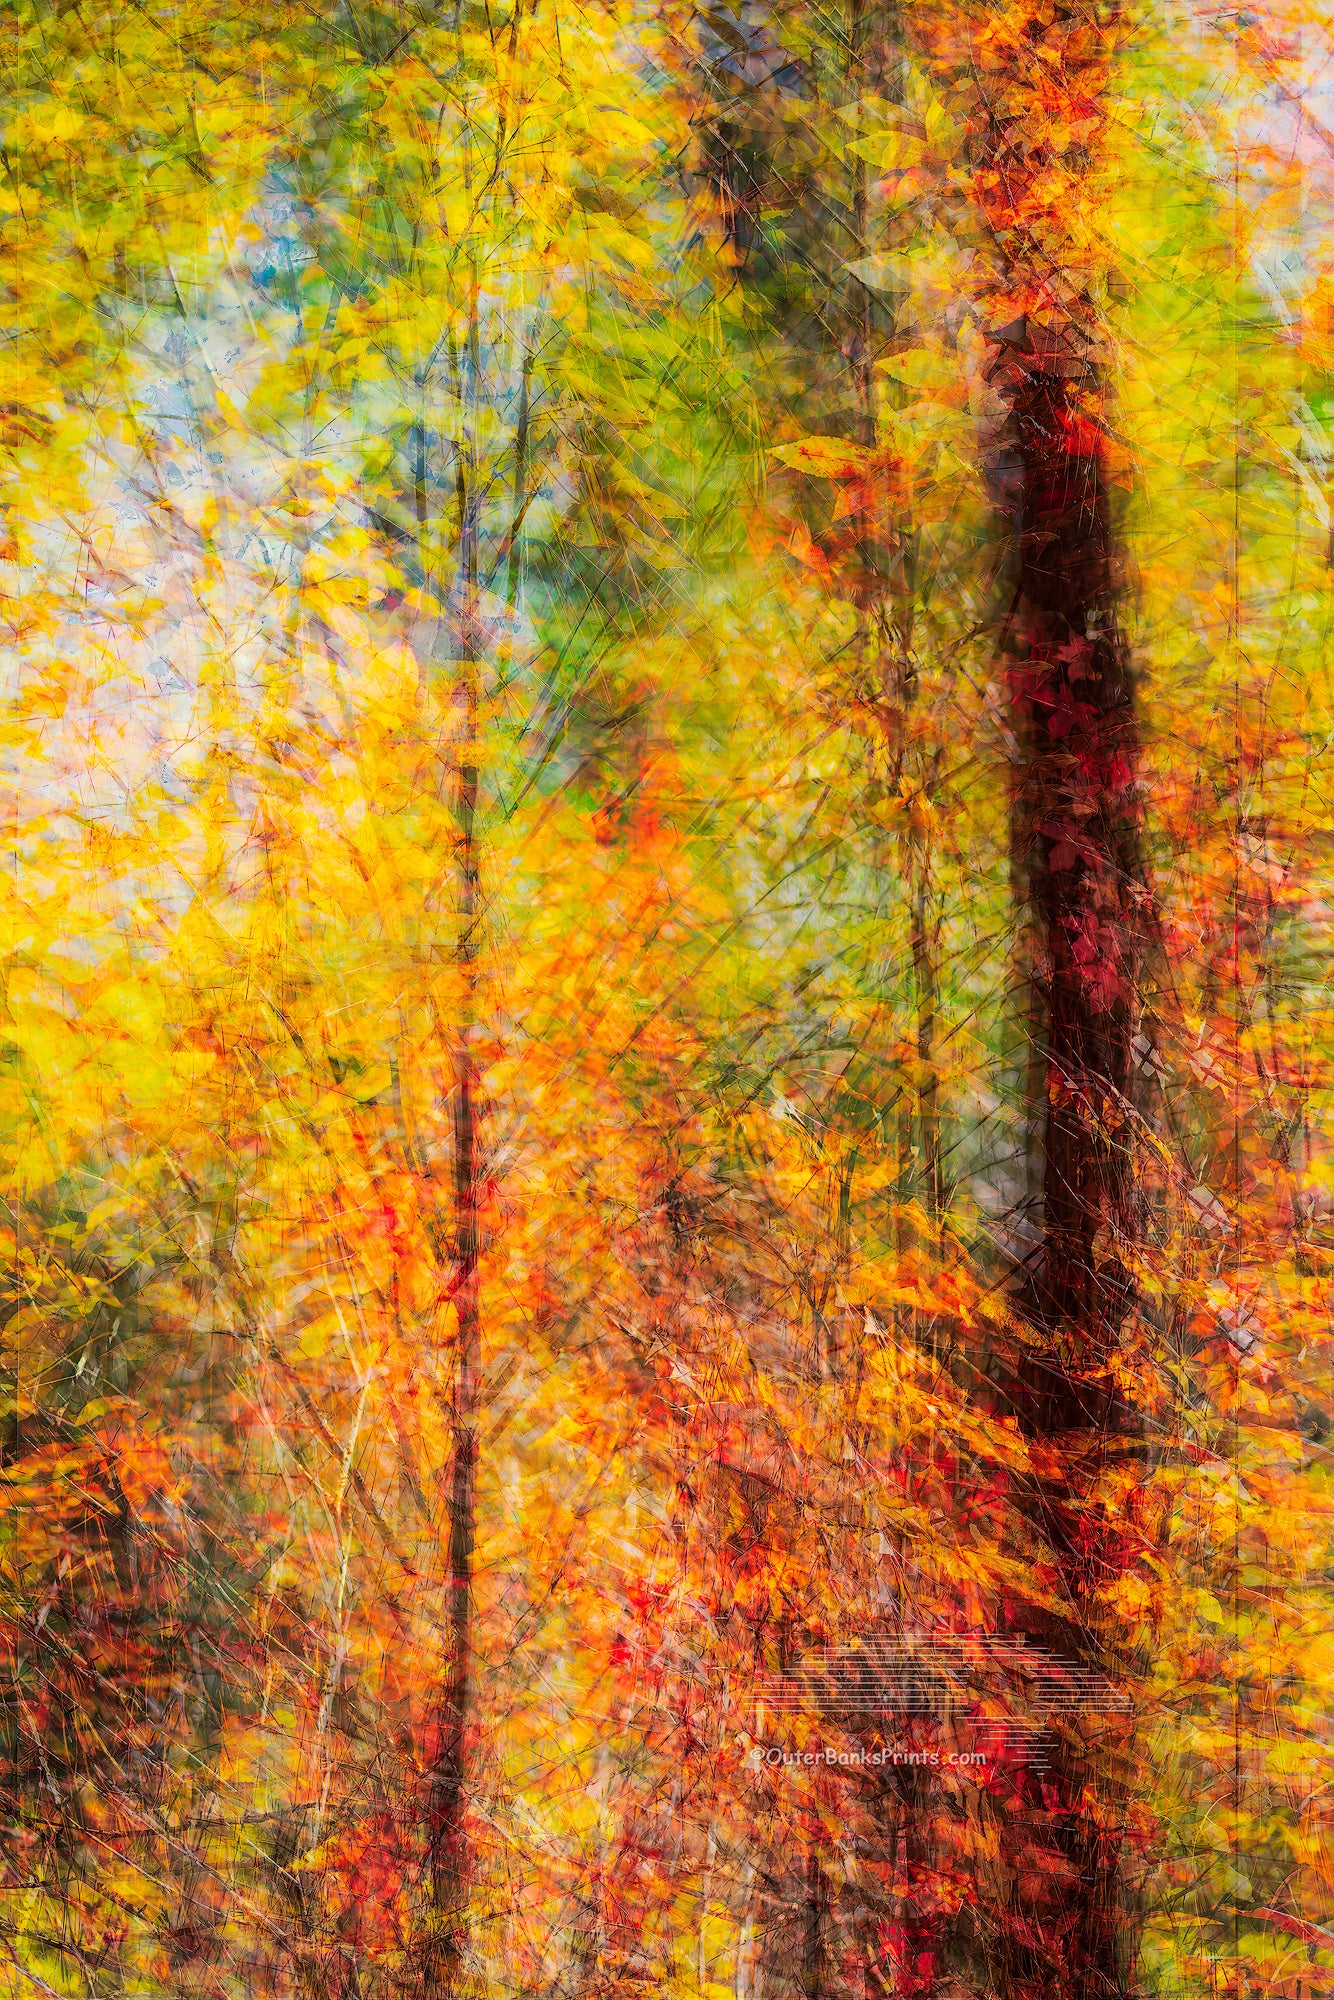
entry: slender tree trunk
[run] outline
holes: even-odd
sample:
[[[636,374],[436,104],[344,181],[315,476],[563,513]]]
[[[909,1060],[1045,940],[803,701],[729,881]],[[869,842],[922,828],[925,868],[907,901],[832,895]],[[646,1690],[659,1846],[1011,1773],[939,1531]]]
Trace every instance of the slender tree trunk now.
[[[479,508],[465,401],[477,382],[478,344],[475,302],[466,352],[456,360],[459,424],[455,447],[458,550],[455,587],[454,635],[456,963],[461,986],[454,1051],[451,1166],[453,1225],[451,1293],[456,1315],[452,1455],[448,1491],[448,1671],[440,1702],[434,1762],[428,1776],[427,1855],[434,1921],[426,1957],[426,1992],[444,1997],[458,1992],[464,1970],[470,1865],[466,1834],[466,1788],[474,1692],[473,1582],[480,1373],[479,1214],[481,1100],[474,1047],[481,905],[477,836],[479,661],[484,639],[480,608]]]
[[[831,1899],[831,1885],[822,1863],[813,1832],[805,1863],[805,1889],[801,1946],[800,1987],[801,2000],[820,2000],[825,1991],[827,1966],[827,1932]]]
[[[458,544],[453,629],[456,768],[454,796],[457,927],[454,961],[461,979],[453,1084],[452,1153],[453,1258],[452,1293],[457,1325],[453,1387],[453,1447],[448,1500],[448,1615],[450,1666],[440,1705],[436,1754],[428,1785],[428,1861],[435,1928],[425,1970],[427,1991],[444,1996],[457,1993],[464,1970],[470,1866],[465,1827],[469,1742],[473,1722],[475,1637],[473,1592],[481,1350],[479,1193],[483,1171],[481,1124],[484,1106],[474,1050],[482,905],[478,835],[480,663],[488,640],[481,605],[481,530],[478,474],[466,399],[478,383],[481,359],[475,270],[467,342],[455,365],[458,435],[455,446]],[[512,658],[517,642],[523,523],[530,500],[531,403],[536,331],[522,361],[516,421],[511,517],[501,552],[505,581],[505,624]],[[419,533],[426,536],[424,467],[417,478]]]
[[[434,1988],[441,1993],[455,1992],[462,1964],[468,1873],[464,1818],[473,1675],[473,1575],[477,1457],[477,1406],[480,1370],[478,1180],[478,1088],[473,1050],[471,988],[475,973],[478,890],[475,833],[477,774],[472,747],[476,725],[476,675],[470,661],[458,667],[461,747],[456,804],[460,879],[458,964],[467,982],[455,1055],[453,1124],[454,1292],[457,1326],[453,1405],[453,1453],[448,1506],[448,1608],[450,1664],[442,1701],[436,1766],[432,1774],[429,1836],[432,1895],[440,1933],[433,1958]]]

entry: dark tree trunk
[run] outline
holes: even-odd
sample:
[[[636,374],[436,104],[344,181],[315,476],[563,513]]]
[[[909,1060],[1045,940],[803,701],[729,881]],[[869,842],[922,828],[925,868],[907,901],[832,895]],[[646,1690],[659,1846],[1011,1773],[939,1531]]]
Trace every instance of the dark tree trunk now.
[[[1109,1373],[1131,1300],[1125,1254],[1138,1233],[1129,1081],[1138,1004],[1143,906],[1134,697],[1127,653],[1116,615],[1117,572],[1091,339],[1071,322],[1041,325],[1023,318],[993,334],[993,374],[1009,405],[1006,500],[1012,536],[1014,600],[1005,638],[1015,736],[1021,748],[1014,795],[1016,873],[1042,1047],[1033,1071],[1044,1092],[1029,1125],[1040,1146],[1041,1211],[1018,1297],[1033,1339],[1014,1370],[1010,1396],[1033,1455],[1034,1475],[1020,1502],[1034,1542],[1029,1554],[1051,1573],[1061,1612],[1020,1611],[1015,1624],[1075,1664],[1114,1670],[1113,1651],[1093,1594],[1125,1566],[1124,1530],[1101,1504],[1100,1485],[1111,1443],[1134,1422]],[[1011,1993],[1061,2000],[1108,2000],[1129,1991],[1132,1925],[1122,1875],[1124,1844],[1110,1750],[1092,1717],[1077,1718],[1053,1746],[1049,1778],[1028,1780],[1023,1840],[1049,1852],[1052,1866],[1021,1873],[1000,1956],[1003,1987]]]
[[[453,1224],[451,1294],[457,1326],[453,1371],[452,1455],[447,1500],[447,1608],[449,1664],[439,1706],[435,1752],[427,1778],[426,1827],[432,1922],[424,1964],[424,1988],[432,2000],[450,2000],[459,1990],[465,1971],[471,1862],[466,1829],[466,1792],[475,1690],[473,1585],[481,1355],[479,1194],[481,1182],[481,1094],[474,1047],[482,902],[477,835],[479,668],[486,641],[480,606],[479,502],[470,427],[461,415],[455,451],[458,548],[455,594],[453,689],[457,757],[454,796],[457,926],[454,955],[462,986],[454,1051],[451,1168]],[[474,292],[468,355],[470,381],[478,380],[478,332]]]
[[[816,1849],[813,1844],[806,1858],[804,1918],[801,1949],[800,1992],[803,2000],[821,2000],[825,1991],[827,1967],[827,1929],[830,1901],[830,1883]]]

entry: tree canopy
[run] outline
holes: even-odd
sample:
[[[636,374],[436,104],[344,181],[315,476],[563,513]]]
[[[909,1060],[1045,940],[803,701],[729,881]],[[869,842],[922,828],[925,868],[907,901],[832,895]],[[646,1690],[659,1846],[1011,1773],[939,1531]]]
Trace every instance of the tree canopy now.
[[[12,0],[3,23],[0,540],[5,888],[0,1083],[2,1992],[96,1999],[1101,2000],[1334,1993],[1334,1015],[1330,1001],[1334,317],[1332,41],[1321,9],[1089,0],[717,0],[357,0]]]

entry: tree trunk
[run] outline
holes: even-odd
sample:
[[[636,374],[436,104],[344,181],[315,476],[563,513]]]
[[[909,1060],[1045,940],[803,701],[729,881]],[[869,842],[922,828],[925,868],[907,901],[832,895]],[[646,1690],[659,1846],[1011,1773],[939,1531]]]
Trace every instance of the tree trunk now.
[[[1124,1256],[1138,1233],[1129,1084],[1138,995],[1142,905],[1134,699],[1126,649],[1116,621],[1116,574],[1091,339],[1071,320],[1053,317],[1045,326],[1024,316],[991,336],[1009,409],[1010,515],[1015,594],[1007,640],[1007,671],[1020,761],[1014,797],[1018,895],[1032,959],[1045,1105],[1030,1123],[1041,1143],[1039,1232],[1020,1287],[1021,1311],[1036,1339],[1014,1370],[1013,1406],[1030,1444],[1036,1472],[1021,1502],[1037,1545],[1031,1553],[1054,1572],[1060,1614],[1025,1609],[1016,1620],[1030,1637],[1077,1663],[1105,1669],[1113,1663],[1093,1594],[1124,1567],[1123,1534],[1098,1497],[1109,1445],[1132,1421],[1108,1373],[1131,1299]],[[1027,1779],[1028,1839],[1042,1826],[1053,1865],[1021,1874],[999,1967],[1003,1991],[1055,2000],[1101,2000],[1130,1991],[1130,1917],[1121,1871],[1120,1808],[1105,1754],[1082,1736],[1079,1718],[1053,1749],[1049,1779]]]
[[[474,1050],[481,900],[477,844],[479,659],[483,643],[480,607],[478,498],[468,428],[462,414],[455,448],[458,533],[454,634],[456,938],[454,952],[462,987],[455,1044],[452,1131],[453,1268],[450,1288],[457,1325],[453,1377],[453,1439],[448,1501],[448,1670],[440,1705],[434,1761],[428,1776],[427,1841],[433,1924],[426,1955],[424,1988],[433,1997],[456,1994],[464,1968],[470,1865],[465,1831],[467,1770],[473,1694],[473,1578],[480,1372],[479,1250],[480,1098]],[[476,310],[469,360],[472,381],[476,381]]]
[[[816,1844],[817,1835],[813,1828],[805,1861],[805,1891],[801,1945],[800,1988],[801,2000],[821,2000],[825,1991],[827,1967],[827,1930],[831,1897],[831,1887]]]

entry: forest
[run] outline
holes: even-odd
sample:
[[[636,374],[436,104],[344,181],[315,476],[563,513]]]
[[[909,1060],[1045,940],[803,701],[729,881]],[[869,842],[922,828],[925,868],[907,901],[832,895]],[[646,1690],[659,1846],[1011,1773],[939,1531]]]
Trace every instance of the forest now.
[[[1334,1875],[1334,15],[1302,0],[5,0],[0,158],[0,778],[5,826],[0,1044],[0,1997],[33,2000],[1334,2000]]]

